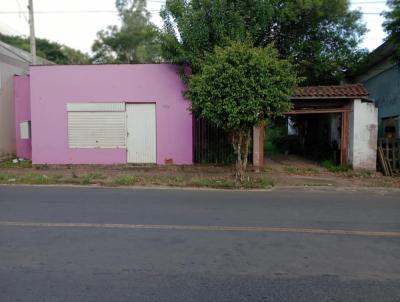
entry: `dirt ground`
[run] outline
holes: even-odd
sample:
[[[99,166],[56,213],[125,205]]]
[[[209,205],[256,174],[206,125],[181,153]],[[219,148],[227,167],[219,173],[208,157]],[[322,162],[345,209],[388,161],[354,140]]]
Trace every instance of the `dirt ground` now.
[[[400,187],[400,178],[385,177],[379,172],[372,172],[360,170],[353,170],[341,172],[331,172],[316,162],[293,155],[274,155],[266,158],[265,163],[265,173],[272,176],[277,185],[290,186],[332,186],[355,187],[359,186],[364,187]]]
[[[28,162],[21,162],[17,164],[10,162],[1,162],[0,167],[0,183],[25,183],[42,184],[60,183],[88,185],[111,185],[115,186],[126,185],[154,185],[234,188],[233,181],[233,166],[198,165],[188,166],[158,166],[150,165],[146,166],[128,165],[61,165],[32,165]],[[391,178],[382,176],[380,172],[356,171],[352,170],[337,172],[330,172],[318,163],[294,156],[277,155],[266,157],[264,172],[254,173],[250,165],[248,174],[250,181],[244,188],[261,188],[273,186],[324,186],[347,187],[385,187],[400,188],[400,177]]]

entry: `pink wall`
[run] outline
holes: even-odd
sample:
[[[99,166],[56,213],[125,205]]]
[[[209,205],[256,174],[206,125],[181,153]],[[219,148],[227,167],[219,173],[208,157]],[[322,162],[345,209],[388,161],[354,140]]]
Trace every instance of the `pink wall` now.
[[[173,159],[174,164],[192,164],[192,117],[188,110],[189,104],[182,96],[184,85],[177,74],[175,66],[166,64],[147,64],[143,65],[72,65],[32,66],[30,74],[31,82],[32,144],[32,159],[34,164],[121,164],[127,162],[126,149],[69,149],[68,143],[66,104],[72,102],[115,102],[142,103],[149,102],[156,103],[157,135],[157,164],[164,164],[166,159]]]
[[[26,75],[21,76],[15,76],[14,79],[15,120],[16,138],[16,153],[18,158],[32,159],[31,139],[20,139],[20,123],[23,121],[31,120],[30,101],[30,78]]]

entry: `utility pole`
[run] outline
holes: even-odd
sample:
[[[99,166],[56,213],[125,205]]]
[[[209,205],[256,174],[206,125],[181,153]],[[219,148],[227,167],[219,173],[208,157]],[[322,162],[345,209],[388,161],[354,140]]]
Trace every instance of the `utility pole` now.
[[[32,64],[36,64],[37,60],[36,59],[36,43],[35,38],[34,19],[33,0],[29,0],[29,4],[28,7],[29,11],[29,15],[30,35],[30,45],[32,60]]]

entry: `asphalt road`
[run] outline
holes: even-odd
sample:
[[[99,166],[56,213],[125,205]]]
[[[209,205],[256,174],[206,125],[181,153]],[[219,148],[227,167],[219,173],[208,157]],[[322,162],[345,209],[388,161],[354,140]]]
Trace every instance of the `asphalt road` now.
[[[62,301],[165,301],[169,302],[190,301],[293,301],[297,302],[352,301],[400,301],[400,193],[318,191],[314,192],[293,190],[264,192],[248,192],[169,190],[36,187],[0,186],[0,302],[29,301],[49,302]]]

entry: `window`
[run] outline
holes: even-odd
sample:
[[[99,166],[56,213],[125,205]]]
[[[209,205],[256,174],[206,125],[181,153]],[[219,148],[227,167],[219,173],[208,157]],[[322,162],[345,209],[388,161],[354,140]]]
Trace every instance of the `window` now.
[[[126,140],[125,103],[67,103],[68,119],[68,130],[69,148],[126,148]]]
[[[30,139],[31,137],[31,121],[22,121],[20,124],[20,138],[23,139]]]

